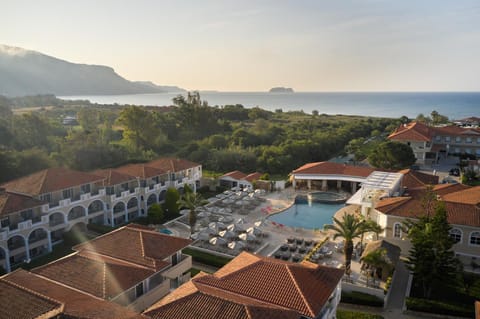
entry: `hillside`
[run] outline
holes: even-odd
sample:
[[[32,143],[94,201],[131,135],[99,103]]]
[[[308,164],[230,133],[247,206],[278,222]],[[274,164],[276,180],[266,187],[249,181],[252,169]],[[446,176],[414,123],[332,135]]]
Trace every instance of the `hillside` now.
[[[40,94],[71,95],[103,95],[179,92],[184,90],[173,86],[158,86],[150,82],[134,82],[127,80],[116,73],[112,67],[97,65],[77,64],[66,61],[37,52],[4,45],[0,45],[0,95],[17,96]]]

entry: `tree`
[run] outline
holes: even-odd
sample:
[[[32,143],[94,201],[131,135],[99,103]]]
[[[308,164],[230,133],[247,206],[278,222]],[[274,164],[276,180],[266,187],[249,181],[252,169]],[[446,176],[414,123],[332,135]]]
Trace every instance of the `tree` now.
[[[362,232],[361,235],[361,239],[360,243],[361,243],[360,247],[361,247],[360,251],[360,255],[362,254],[363,250],[363,244],[364,234],[370,232],[372,232],[376,234],[376,239],[378,239],[378,237],[379,233],[383,231],[383,229],[378,223],[373,220],[369,219],[365,219],[361,227]]]
[[[167,189],[165,196],[165,201],[163,205],[163,207],[165,214],[168,219],[171,219],[179,215],[179,207],[178,203],[180,196],[178,190],[172,187],[171,187]]]
[[[164,216],[164,213],[162,207],[157,203],[153,204],[148,208],[148,222],[152,224],[161,224],[163,220]]]
[[[133,145],[136,152],[150,149],[154,149],[160,146],[165,140],[165,136],[157,124],[153,115],[144,108],[136,106],[130,106],[123,109],[118,117],[117,121],[124,129],[124,138],[128,143]]]
[[[341,221],[334,217],[333,218],[335,225],[325,225],[324,230],[334,230],[334,239],[340,237],[344,238],[344,248],[345,266],[345,270],[346,274],[350,275],[350,268],[354,245],[353,244],[353,239],[358,238],[361,234],[365,232],[365,221],[361,221],[353,215],[345,212]]]
[[[442,124],[445,124],[449,122],[448,117],[440,114],[436,111],[434,109],[431,113],[431,117],[432,123],[434,125]]]
[[[371,274],[375,282],[375,278],[374,275],[381,269],[382,271],[386,270],[386,272],[391,272],[393,267],[387,260],[386,256],[387,252],[385,248],[381,248],[373,251],[372,251],[365,256],[362,257],[362,262],[371,266],[373,269],[372,273],[369,273],[369,277]]]
[[[380,144],[374,149],[372,151],[368,157],[368,160],[371,165],[377,168],[392,170],[398,170],[410,167],[412,165],[416,162],[415,156],[411,148],[407,145],[402,143],[390,141],[385,142]]]
[[[447,213],[443,202],[437,202],[435,208],[435,215],[431,217],[427,215],[422,216],[416,221],[409,221],[405,223],[408,230],[408,237],[412,244],[407,263],[408,267],[413,273],[416,284],[422,288],[424,298],[430,298],[434,288],[441,285],[449,284],[453,285],[455,280],[455,274],[459,263],[454,254],[452,247],[454,243],[449,235],[450,227],[447,220]]]
[[[177,202],[179,206],[184,208],[189,209],[189,222],[191,233],[193,233],[197,218],[196,215],[196,209],[201,206],[205,205],[209,201],[204,200],[200,194],[194,192],[186,185],[185,191],[181,198]]]

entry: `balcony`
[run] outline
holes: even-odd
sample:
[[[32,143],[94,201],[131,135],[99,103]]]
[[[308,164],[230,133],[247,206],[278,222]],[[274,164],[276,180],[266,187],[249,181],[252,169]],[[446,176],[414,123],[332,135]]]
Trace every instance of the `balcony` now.
[[[192,268],[192,257],[188,255],[183,255],[182,253],[181,258],[176,265],[172,265],[169,269],[162,273],[165,277],[170,279],[174,279],[180,276],[184,273],[188,271]]]

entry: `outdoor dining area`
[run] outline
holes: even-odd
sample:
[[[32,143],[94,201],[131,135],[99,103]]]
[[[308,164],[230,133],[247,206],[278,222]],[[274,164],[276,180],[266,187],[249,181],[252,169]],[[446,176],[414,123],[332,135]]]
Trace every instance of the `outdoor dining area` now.
[[[305,259],[306,255],[308,255],[314,248],[317,244],[317,242],[310,239],[299,238],[293,237],[288,237],[285,243],[280,246],[273,254],[272,256],[277,259],[281,259],[286,261],[299,262]]]

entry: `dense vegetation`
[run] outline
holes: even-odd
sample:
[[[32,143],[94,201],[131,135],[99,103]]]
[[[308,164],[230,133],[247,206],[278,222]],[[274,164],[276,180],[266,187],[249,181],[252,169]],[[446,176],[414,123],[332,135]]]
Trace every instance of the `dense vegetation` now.
[[[387,132],[392,131],[401,121],[392,119],[320,114],[316,111],[312,115],[301,112],[270,112],[257,107],[249,109],[240,105],[210,106],[195,93],[175,98],[172,107],[146,107],[91,104],[87,101],[63,101],[49,96],[31,97],[19,99],[0,98],[0,174],[2,182],[49,166],[62,165],[81,170],[89,170],[120,165],[128,162],[145,161],[158,156],[174,155],[201,163],[207,171],[224,172],[237,169],[247,172],[256,171],[285,176],[292,170],[307,162],[327,160],[334,156],[342,154],[351,140],[366,139],[362,145],[368,145],[369,140],[383,141]],[[76,116],[79,124],[74,126],[61,125],[64,116]],[[18,106],[43,106],[37,110],[24,112]]]

